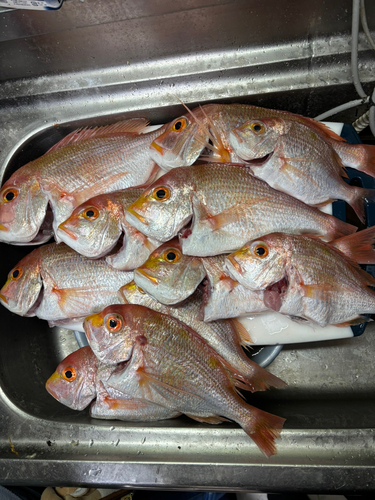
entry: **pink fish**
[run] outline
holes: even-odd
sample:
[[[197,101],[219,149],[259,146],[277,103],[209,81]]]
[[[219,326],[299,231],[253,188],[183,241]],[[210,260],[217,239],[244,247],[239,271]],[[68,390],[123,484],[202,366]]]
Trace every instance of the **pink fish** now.
[[[103,419],[113,419],[129,421],[153,421],[174,418],[181,414],[143,400],[131,398],[126,394],[111,390],[107,391],[105,387],[106,382],[110,376],[119,367],[100,363],[88,346],[77,350],[65,358],[58,366],[56,370],[46,382],[46,389],[56,400],[74,410],[84,410],[91,402],[90,413],[91,417]]]
[[[124,370],[114,373],[108,380],[108,386],[121,391],[124,387],[132,397],[145,399],[185,414],[201,422],[217,423],[225,417],[237,422],[267,456],[277,453],[274,440],[279,437],[285,419],[264,412],[247,404],[236,392],[235,386],[247,387],[246,381],[196,333],[178,320],[142,306],[125,304],[109,306],[100,313],[86,318],[84,327],[90,344],[94,352],[103,362],[116,363],[128,361]]]
[[[150,144],[160,131],[156,131],[145,134],[140,134],[149,123],[144,119],[132,119],[109,126],[74,131],[63,139],[42,156],[18,169],[0,189],[0,241],[19,244],[40,243],[47,241],[51,235],[50,231],[43,235],[41,230],[46,217],[48,204],[51,208],[54,217],[53,228],[55,232],[60,223],[67,219],[75,208],[88,199],[97,195],[134,186],[143,185],[153,179],[158,169],[153,160],[149,157],[148,148]]]

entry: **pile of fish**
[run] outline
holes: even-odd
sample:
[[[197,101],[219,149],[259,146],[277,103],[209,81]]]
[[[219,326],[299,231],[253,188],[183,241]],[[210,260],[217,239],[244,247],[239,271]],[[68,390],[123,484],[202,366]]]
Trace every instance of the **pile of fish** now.
[[[285,387],[285,383],[249,359],[243,349],[252,345],[251,335],[237,317],[273,310],[297,320],[318,325],[350,325],[368,320],[375,311],[375,280],[358,265],[375,262],[375,227],[358,232],[356,227],[318,210],[321,206],[339,198],[351,205],[362,222],[365,202],[375,201],[375,191],[347,185],[345,167],[353,167],[375,177],[375,147],[348,144],[321,123],[299,115],[247,105],[210,104],[195,109],[152,132],[147,132],[147,120],[133,119],[108,126],[74,131],[39,158],[18,169],[0,190],[0,241],[17,245],[43,244],[54,236],[55,242],[34,249],[11,270],[0,294],[0,302],[11,311],[22,316],[36,316],[54,325],[85,331],[89,344],[65,358],[45,385],[49,393],[66,406],[80,411],[90,405],[90,414],[96,418],[147,421],[174,418],[184,414],[200,422],[216,424],[228,419],[237,422],[267,456],[276,453],[275,439],[279,437],[285,420],[248,405],[239,390],[252,392]]]

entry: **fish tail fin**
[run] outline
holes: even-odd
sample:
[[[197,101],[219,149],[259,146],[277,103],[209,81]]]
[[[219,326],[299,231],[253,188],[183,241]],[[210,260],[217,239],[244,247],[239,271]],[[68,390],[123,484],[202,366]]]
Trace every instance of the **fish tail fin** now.
[[[268,458],[278,452],[275,445],[275,439],[279,439],[285,420],[285,419],[252,407],[252,411],[247,413],[247,417],[240,424],[243,429],[251,438],[259,448]]]
[[[341,143],[337,145],[337,152],[341,158],[345,166],[348,166],[365,173],[375,178],[375,145],[359,144],[352,145],[350,144]]]
[[[357,170],[362,171],[367,174],[373,177],[375,177],[375,146],[373,145],[362,144],[361,146],[360,144],[363,153],[364,159],[361,161],[363,162]]]
[[[339,250],[350,259],[361,264],[375,264],[375,251],[374,247],[375,239],[375,226],[373,226],[354,234],[349,235],[330,242],[330,244]]]
[[[328,241],[343,237],[344,236],[352,234],[356,232],[358,228],[355,226],[341,220],[333,216],[328,215],[329,219],[329,227],[326,234]]]
[[[355,212],[358,217],[362,223],[365,223],[365,202],[375,202],[375,189],[366,189],[359,187],[351,187],[352,197],[350,201],[348,199],[348,202]]]

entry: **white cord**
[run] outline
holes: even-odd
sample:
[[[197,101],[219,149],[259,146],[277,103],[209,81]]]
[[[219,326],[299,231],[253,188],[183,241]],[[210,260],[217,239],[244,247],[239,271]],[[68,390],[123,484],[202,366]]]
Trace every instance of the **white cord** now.
[[[375,107],[373,104],[370,109],[369,118],[369,123],[372,134],[375,136]],[[374,103],[375,95],[375,87],[374,90],[372,94],[372,100]]]
[[[351,69],[353,81],[355,87],[358,94],[361,98],[365,98],[367,96],[363,89],[359,79],[358,66],[358,42],[359,26],[360,4],[359,0],[353,0],[352,23],[352,33],[351,56]]]
[[[369,101],[369,97],[364,96],[367,98],[365,99],[359,99],[347,102],[347,103],[340,105],[325,112],[315,117],[315,120],[322,120],[328,117],[351,108],[356,107],[363,104],[368,102]]]
[[[375,43],[371,35],[371,33],[368,27],[366,15],[365,6],[365,0],[361,0],[360,5],[360,10],[361,22],[363,29],[364,32],[371,47],[375,50]]]
[[[360,14],[363,28],[370,45],[375,49],[375,44],[371,36],[367,23],[364,0],[353,0],[352,19],[351,63],[351,68],[353,83],[357,92],[361,99],[354,100],[338,106],[327,111],[315,117],[316,120],[323,120],[328,117],[351,108],[358,106],[362,104],[368,103],[370,99],[364,91],[359,78],[358,65],[358,46],[359,22]],[[375,137],[375,107],[372,103],[370,110],[353,123],[357,126],[356,130],[359,131],[365,128],[367,120],[368,118],[371,131]],[[372,95],[372,101],[374,104],[375,94],[375,88]]]

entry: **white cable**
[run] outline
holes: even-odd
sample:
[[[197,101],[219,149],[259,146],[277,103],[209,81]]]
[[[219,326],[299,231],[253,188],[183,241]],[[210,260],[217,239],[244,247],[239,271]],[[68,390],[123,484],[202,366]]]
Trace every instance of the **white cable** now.
[[[366,15],[365,6],[365,0],[361,0],[360,5],[360,10],[361,22],[363,29],[364,32],[371,47],[375,50],[375,43],[371,35],[371,33],[368,27]]]
[[[358,42],[359,24],[360,4],[359,0],[353,0],[352,23],[352,33],[351,56],[351,69],[353,81],[355,87],[358,94],[361,98],[365,98],[367,96],[363,89],[359,79],[358,66]]]
[[[340,112],[363,104],[369,101],[369,97],[364,96],[367,98],[365,99],[359,99],[347,102],[347,103],[340,105],[325,112],[315,117],[315,120],[322,120],[328,117],[336,114]]]
[[[369,118],[370,110],[366,110],[368,111],[362,115],[356,120],[352,123],[353,128],[355,129],[357,133],[359,133],[366,128],[369,124]]]
[[[375,136],[375,107],[373,104],[370,109],[369,118],[369,123],[372,134]],[[374,103],[375,95],[375,87],[374,90],[372,94],[372,100]]]

